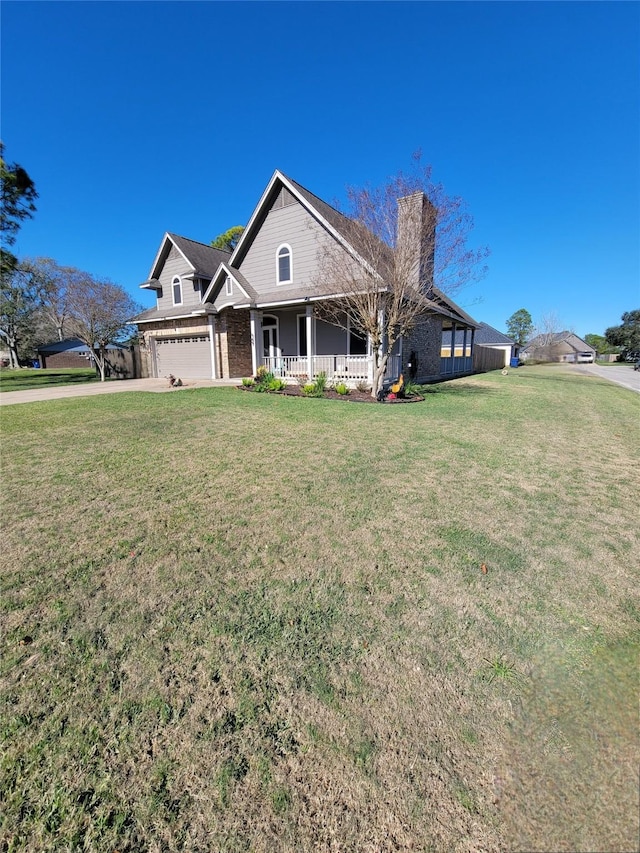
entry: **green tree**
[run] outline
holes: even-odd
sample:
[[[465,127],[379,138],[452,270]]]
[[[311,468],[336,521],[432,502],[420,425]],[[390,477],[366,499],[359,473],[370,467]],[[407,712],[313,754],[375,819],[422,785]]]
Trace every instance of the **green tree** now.
[[[534,324],[531,316],[528,310],[521,308],[513,313],[506,322],[507,334],[520,346],[524,346],[531,336],[534,329]]]
[[[585,342],[596,350],[598,354],[605,354],[614,352],[618,349],[612,346],[603,335],[589,333],[584,336]]]
[[[27,274],[20,264],[16,264],[12,269],[3,269],[0,279],[0,337],[9,351],[9,367],[18,368],[20,364],[20,352],[23,343],[29,338],[38,309],[37,291]]]
[[[219,235],[213,240],[212,240],[210,245],[215,248],[226,250],[230,252],[234,250],[244,231],[244,226],[233,226],[223,233]]]
[[[608,343],[612,346],[621,348],[621,353],[623,360],[630,353],[640,352],[640,310],[634,310],[623,313],[621,317],[622,322],[621,325],[607,328],[605,332],[605,337]]]
[[[9,273],[17,267],[18,260],[9,247],[15,244],[16,237],[23,220],[32,217],[36,209],[35,200],[38,196],[34,183],[24,168],[16,163],[8,164],[4,158],[4,144],[0,141],[0,191],[1,195],[0,214],[0,229],[1,255],[0,274],[4,275]]]

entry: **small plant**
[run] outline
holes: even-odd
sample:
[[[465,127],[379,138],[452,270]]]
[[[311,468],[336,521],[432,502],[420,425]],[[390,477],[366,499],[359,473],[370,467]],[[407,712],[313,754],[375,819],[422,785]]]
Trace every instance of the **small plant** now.
[[[255,382],[259,383],[263,381],[270,375],[271,375],[268,369],[265,365],[260,365],[257,369],[255,378]]]
[[[242,378],[242,385],[245,387],[251,387],[255,386],[255,379],[250,377],[249,378],[245,377],[246,378]]]
[[[323,371],[318,374],[315,381],[315,385],[316,389],[320,395],[325,391],[327,382],[327,378],[326,373]]]
[[[371,389],[370,385],[365,381],[361,380],[356,383],[356,389],[360,392],[364,393],[365,392],[369,392]]]
[[[307,396],[315,396],[316,388],[315,383],[307,383],[302,386],[302,393]]]
[[[334,386],[334,390],[340,395],[344,396],[349,394],[349,389],[347,385],[343,382],[339,382]]]
[[[419,396],[421,393],[421,386],[411,380],[407,380],[404,385],[404,395],[407,397]]]
[[[515,666],[504,659],[503,654],[494,660],[485,659],[486,666],[486,678],[489,683],[493,683],[494,679],[500,679],[506,681],[518,681],[520,677]]]
[[[270,391],[275,392],[283,391],[286,387],[286,382],[280,378],[272,377],[267,384],[266,390]]]

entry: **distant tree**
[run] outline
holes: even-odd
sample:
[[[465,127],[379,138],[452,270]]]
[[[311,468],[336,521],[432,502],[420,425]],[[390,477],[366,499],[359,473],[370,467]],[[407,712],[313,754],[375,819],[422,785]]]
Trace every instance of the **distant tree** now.
[[[605,332],[605,337],[608,343],[612,346],[621,348],[621,355],[624,360],[628,354],[633,353],[640,352],[640,310],[633,310],[628,312],[623,313],[621,317],[622,322],[621,325],[607,328]]]
[[[611,345],[603,335],[589,333],[584,336],[585,342],[600,354],[604,354],[616,352],[617,348]]]
[[[90,274],[75,270],[67,285],[67,300],[70,332],[87,346],[93,354],[101,381],[105,381],[107,354],[107,345],[120,339],[127,330],[127,322],[140,310],[140,306],[130,297],[122,287],[109,281],[96,279]]]
[[[328,245],[319,257],[318,284],[327,295],[340,294],[340,298],[317,302],[318,316],[341,328],[346,329],[370,341],[374,362],[372,396],[376,397],[382,387],[388,360],[397,341],[434,312],[438,291],[452,293],[486,273],[482,263],[489,253],[487,249],[470,249],[466,243],[474,223],[462,198],[447,195],[442,185],[433,182],[431,166],[420,165],[420,155],[415,155],[412,174],[400,172],[378,188],[347,188],[348,205],[340,230],[350,246],[357,252],[357,257],[347,258],[344,247],[337,243]]]
[[[513,313],[506,322],[507,333],[518,345],[523,346],[529,340],[534,329],[534,324],[531,315],[527,309],[521,308]]]
[[[36,209],[35,200],[38,196],[34,183],[24,168],[16,163],[8,164],[4,158],[4,144],[0,141],[0,231],[1,251],[0,274],[9,273],[16,268],[18,261],[16,257],[9,248],[15,244],[17,233],[24,219],[31,218]]]
[[[20,351],[21,345],[30,334],[38,309],[38,301],[36,289],[31,282],[29,276],[18,264],[11,269],[4,269],[0,277],[0,335],[9,352],[9,367],[18,368],[20,364]]]
[[[215,248],[231,251],[234,250],[244,231],[244,226],[234,226],[229,229],[212,240],[210,245]]]
[[[45,324],[51,327],[52,331],[48,338],[55,337],[60,341],[64,339],[69,312],[68,293],[70,283],[79,271],[71,267],[60,266],[55,260],[49,258],[26,259],[21,263],[21,267],[29,279],[38,299],[41,317]]]
[[[560,333],[562,328],[556,314],[551,311],[541,316],[534,328],[528,346],[528,358],[542,362],[551,362],[561,360],[561,348]]]

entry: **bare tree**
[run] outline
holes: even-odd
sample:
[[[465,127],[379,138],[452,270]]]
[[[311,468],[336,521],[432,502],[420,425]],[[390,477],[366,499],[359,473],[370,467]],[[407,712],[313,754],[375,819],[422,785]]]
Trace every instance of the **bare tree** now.
[[[88,273],[75,270],[67,285],[67,293],[70,331],[86,345],[93,354],[100,375],[101,381],[105,381],[107,357],[107,345],[120,339],[129,319],[140,311],[140,306],[130,297],[122,287],[109,281],[96,279]]]
[[[466,243],[473,224],[462,198],[448,196],[441,184],[432,182],[431,168],[421,166],[417,155],[412,173],[408,175],[401,172],[377,188],[347,188],[347,211],[341,217],[338,230],[346,243],[332,242],[320,250],[317,284],[328,298],[317,305],[318,316],[370,340],[374,362],[372,395],[377,396],[382,387],[387,363],[397,341],[410,332],[419,321],[436,312],[443,293],[451,294],[485,274],[483,263],[488,255],[487,248],[469,249]]]
[[[555,313],[551,311],[542,315],[536,325],[535,332],[535,336],[533,341],[535,348],[534,356],[537,360],[549,362],[556,360],[558,345],[558,336],[561,329],[560,321]]]
[[[48,258],[36,258],[34,259],[25,259],[20,266],[29,277],[38,297],[41,315],[46,324],[51,326],[60,341],[64,339],[69,312],[68,297],[68,291],[70,283],[79,271],[71,267],[60,266],[55,260]]]

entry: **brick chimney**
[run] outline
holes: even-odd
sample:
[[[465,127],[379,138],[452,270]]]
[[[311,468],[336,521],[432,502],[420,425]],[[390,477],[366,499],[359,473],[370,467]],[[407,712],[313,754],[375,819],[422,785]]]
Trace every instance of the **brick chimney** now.
[[[398,199],[398,211],[396,253],[396,264],[403,269],[408,268],[410,284],[424,293],[428,292],[433,284],[435,240],[435,231],[436,209],[423,192],[419,191]]]

